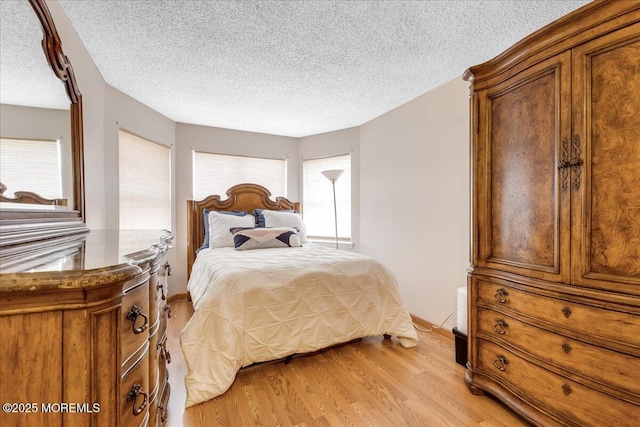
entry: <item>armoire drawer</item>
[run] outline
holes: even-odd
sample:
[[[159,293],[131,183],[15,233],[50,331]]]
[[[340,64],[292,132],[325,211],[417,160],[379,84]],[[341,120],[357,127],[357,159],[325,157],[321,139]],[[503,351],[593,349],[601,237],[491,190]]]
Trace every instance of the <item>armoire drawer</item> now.
[[[481,304],[502,307],[545,321],[557,326],[591,336],[621,343],[626,346],[633,345],[640,351],[640,316],[613,310],[593,307],[570,301],[538,295],[504,285],[481,280],[478,289],[478,300]]]
[[[149,311],[149,281],[146,282],[127,292],[122,298],[121,340],[121,351],[123,366],[126,370],[129,360],[137,351],[149,338]]]
[[[490,336],[507,342],[549,363],[619,389],[635,394],[640,404],[640,358],[617,352],[569,338],[537,327],[495,311],[478,308],[478,331],[486,336]]]
[[[579,425],[590,426],[637,426],[636,419],[630,415],[640,413],[640,406],[620,400],[555,374],[520,357],[494,343],[478,339],[478,371],[500,377],[502,381],[508,383],[510,389],[517,390],[523,399],[535,401],[534,406],[541,406],[551,409]]]
[[[121,412],[121,426],[136,426],[145,425],[148,420],[149,400],[150,389],[149,388],[149,353],[147,349],[142,357],[126,374],[122,380],[120,404]]]

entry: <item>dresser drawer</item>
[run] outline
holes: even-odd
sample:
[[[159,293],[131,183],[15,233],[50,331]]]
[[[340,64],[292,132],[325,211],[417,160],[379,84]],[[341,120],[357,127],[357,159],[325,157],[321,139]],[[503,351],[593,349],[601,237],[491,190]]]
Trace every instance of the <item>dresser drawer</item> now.
[[[593,307],[569,301],[538,295],[503,285],[480,280],[478,291],[478,301],[486,305],[506,308],[566,329],[620,343],[627,346],[631,345],[640,349],[640,316],[621,312]]]
[[[142,346],[149,339],[149,280],[142,284],[128,291],[122,298],[121,340],[121,351],[123,367],[127,368],[131,361],[129,360]]]
[[[144,424],[148,421],[149,399],[149,354],[146,350],[144,354],[126,374],[122,380],[120,404],[121,412],[121,426],[139,426]]]
[[[507,342],[545,361],[599,382],[636,394],[640,403],[640,358],[620,353],[572,339],[563,336],[534,326],[511,317],[488,309],[478,308],[478,331],[484,334]]]
[[[490,375],[497,376],[510,385],[509,389],[517,389],[524,400],[536,400],[535,406],[540,405],[553,410],[580,425],[589,426],[637,426],[637,419],[631,415],[640,413],[640,406],[625,402],[555,374],[523,359],[494,343],[478,339],[478,372],[483,371]]]

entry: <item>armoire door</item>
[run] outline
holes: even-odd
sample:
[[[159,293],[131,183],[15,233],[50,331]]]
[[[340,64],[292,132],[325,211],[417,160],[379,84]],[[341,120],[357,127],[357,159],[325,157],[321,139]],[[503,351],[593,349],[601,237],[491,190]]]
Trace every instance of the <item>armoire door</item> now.
[[[479,129],[477,137],[475,190],[477,199],[483,202],[477,206],[478,267],[492,268],[556,282],[569,282],[570,256],[569,211],[570,203],[568,162],[569,158],[571,127],[571,52],[564,52],[527,69],[494,86],[478,92],[480,123],[487,123]]]
[[[630,294],[640,295],[640,22],[579,46],[573,50],[573,111],[574,131],[572,153],[572,252],[572,283]]]

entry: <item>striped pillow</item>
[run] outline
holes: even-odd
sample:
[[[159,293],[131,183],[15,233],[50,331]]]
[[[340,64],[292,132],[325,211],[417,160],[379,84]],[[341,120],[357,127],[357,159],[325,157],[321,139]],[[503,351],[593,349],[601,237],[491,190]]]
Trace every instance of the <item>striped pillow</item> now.
[[[233,235],[234,244],[236,249],[241,250],[269,248],[276,248],[297,247],[301,247],[300,239],[297,232],[294,228],[284,227],[275,228],[254,227],[250,228],[230,228]]]

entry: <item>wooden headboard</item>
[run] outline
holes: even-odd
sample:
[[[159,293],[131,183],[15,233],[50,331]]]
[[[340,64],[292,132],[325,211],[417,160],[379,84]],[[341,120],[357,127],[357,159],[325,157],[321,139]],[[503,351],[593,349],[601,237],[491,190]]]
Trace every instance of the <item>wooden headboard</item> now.
[[[219,195],[212,195],[200,201],[187,200],[187,225],[188,251],[187,270],[189,278],[196,256],[195,251],[204,243],[204,232],[203,209],[207,208],[214,211],[232,211],[236,210],[245,211],[250,214],[256,209],[285,210],[294,209],[301,213],[301,206],[299,202],[292,202],[283,197],[276,197],[275,201],[271,200],[271,193],[265,188],[256,184],[240,184],[230,188],[226,193],[228,199],[222,200]]]

